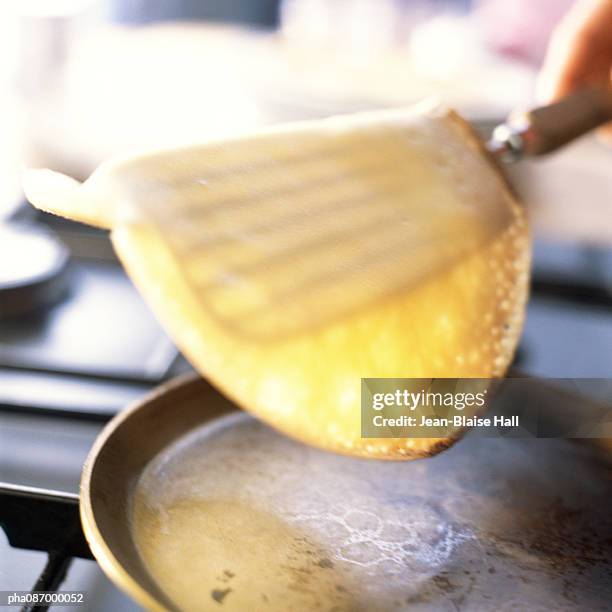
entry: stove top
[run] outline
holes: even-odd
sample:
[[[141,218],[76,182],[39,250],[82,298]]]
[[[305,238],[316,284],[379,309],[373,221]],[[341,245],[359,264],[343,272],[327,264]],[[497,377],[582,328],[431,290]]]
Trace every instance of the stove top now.
[[[0,589],[29,590],[39,580],[38,586],[88,591],[87,610],[135,610],[139,607],[120,593],[89,557],[79,529],[76,497],[82,464],[97,434],[113,414],[163,380],[189,368],[138,296],[113,255],[106,234],[28,210],[21,213],[21,223],[40,224],[52,229],[73,253],[68,268],[68,290],[62,300],[33,317],[0,319],[0,481],[9,484],[0,490],[0,521],[7,534],[0,533]],[[612,250],[575,245],[538,242],[535,246],[532,291],[523,339],[514,366],[529,374],[547,377],[609,377],[612,360]],[[51,542],[53,533],[70,531],[57,525],[77,525],[70,545]],[[64,493],[60,500],[37,489],[47,489]],[[60,516],[51,508],[58,502]]]

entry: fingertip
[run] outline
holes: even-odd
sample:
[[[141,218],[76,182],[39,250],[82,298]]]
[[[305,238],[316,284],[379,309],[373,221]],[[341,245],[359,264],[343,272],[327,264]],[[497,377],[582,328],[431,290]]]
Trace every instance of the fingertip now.
[[[556,88],[555,83],[547,71],[541,72],[536,80],[535,87],[535,100],[537,104],[544,105],[551,103],[555,98]]]

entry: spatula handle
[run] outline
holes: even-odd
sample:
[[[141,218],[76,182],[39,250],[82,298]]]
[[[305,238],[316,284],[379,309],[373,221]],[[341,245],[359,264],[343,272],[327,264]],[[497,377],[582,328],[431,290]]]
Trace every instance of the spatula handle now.
[[[556,150],[575,139],[612,120],[612,88],[592,88],[578,91],[553,104],[525,112],[512,114],[506,122],[496,127],[487,146],[496,157],[505,162],[515,162],[526,157],[543,155]]]

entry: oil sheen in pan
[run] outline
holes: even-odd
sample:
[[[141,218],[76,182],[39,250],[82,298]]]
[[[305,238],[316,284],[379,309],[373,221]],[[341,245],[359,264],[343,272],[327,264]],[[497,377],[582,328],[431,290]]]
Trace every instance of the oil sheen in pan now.
[[[600,584],[609,549],[584,550],[584,537],[612,537],[610,520],[599,514],[612,487],[602,493],[602,481],[584,451],[563,440],[467,439],[449,451],[431,459],[406,464],[364,460],[332,455],[291,441],[243,413],[223,417],[192,432],[159,455],[145,470],[133,500],[132,528],[139,551],[151,575],[182,610],[274,610],[393,610],[410,609],[455,610],[459,603],[470,609],[497,609],[503,604],[532,609],[572,608],[572,602],[597,607],[610,600],[612,588]],[[562,499],[580,500],[585,510],[566,508]],[[578,515],[579,525],[571,524]]]

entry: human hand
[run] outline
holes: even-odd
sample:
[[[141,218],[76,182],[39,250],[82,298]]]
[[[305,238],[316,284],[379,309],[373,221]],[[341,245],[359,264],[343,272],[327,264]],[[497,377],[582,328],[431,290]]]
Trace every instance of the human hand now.
[[[589,86],[612,87],[612,0],[578,0],[554,31],[550,41],[546,58],[538,82],[538,98],[544,103],[550,103],[578,89]],[[606,136],[612,137],[612,126],[605,126]]]

